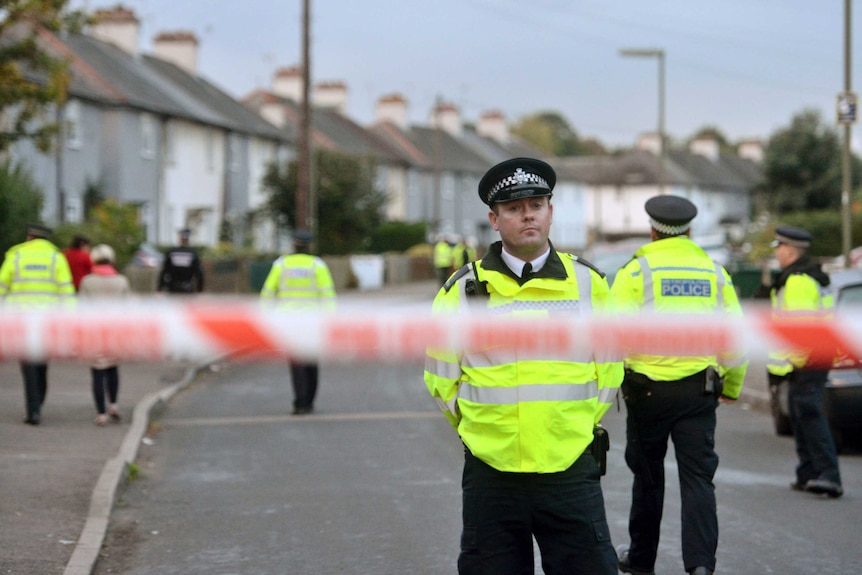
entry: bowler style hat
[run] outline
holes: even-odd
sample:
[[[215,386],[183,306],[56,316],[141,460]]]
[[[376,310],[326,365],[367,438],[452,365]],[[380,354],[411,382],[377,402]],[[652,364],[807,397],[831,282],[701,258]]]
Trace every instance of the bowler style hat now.
[[[670,236],[675,236],[683,234],[689,230],[691,222],[697,214],[697,207],[689,200],[680,196],[668,195],[661,195],[650,198],[645,204],[645,210],[649,217],[652,228],[661,233]]]
[[[31,236],[37,238],[47,239],[51,236],[52,232],[51,228],[48,227],[41,224],[34,223],[30,223],[26,225],[26,235]]]
[[[556,175],[552,167],[545,162],[537,159],[520,157],[504,161],[494,166],[488,170],[479,183],[478,188],[479,197],[487,205],[532,197],[552,196],[552,191],[556,182]]]
[[[775,238],[770,247],[775,248],[782,244],[790,245],[794,247],[806,249],[810,246],[813,239],[812,235],[804,229],[790,226],[778,226],[775,231]]]

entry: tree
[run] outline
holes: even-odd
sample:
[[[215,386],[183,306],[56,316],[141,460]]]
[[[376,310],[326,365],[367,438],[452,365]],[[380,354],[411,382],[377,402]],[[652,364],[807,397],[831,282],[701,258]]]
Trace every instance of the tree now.
[[[29,173],[20,166],[7,161],[0,163],[0,258],[11,247],[25,240],[26,224],[33,222],[39,222],[43,203],[43,196],[42,192],[33,181]]]
[[[361,252],[369,249],[372,234],[380,225],[383,219],[382,214],[387,199],[385,194],[374,187],[376,164],[372,159],[362,159],[344,154],[325,150],[317,150],[314,155],[313,186],[316,192],[318,218],[316,243],[319,253],[338,255]],[[268,203],[269,211],[295,229],[296,214],[295,197],[297,185],[296,161],[285,165],[271,164],[264,177],[264,185],[269,195]]]
[[[791,125],[774,133],[767,143],[763,165],[764,182],[757,191],[770,210],[776,213],[819,210],[839,210],[841,205],[841,173],[842,143],[835,129],[823,122],[819,113],[814,110],[806,110],[792,117]],[[862,169],[859,159],[853,156],[852,179],[858,184]]]
[[[582,140],[564,117],[557,112],[545,111],[521,118],[512,128],[512,132],[537,149],[549,155],[556,156],[571,156],[601,153],[605,153],[604,147],[597,139]]]
[[[31,138],[40,150],[47,151],[58,128],[56,121],[42,117],[54,106],[58,106],[65,102],[70,76],[67,60],[49,54],[39,40],[38,35],[40,27],[54,32],[79,30],[85,21],[81,11],[67,11],[68,0],[0,0],[0,120],[0,152],[7,150],[10,145],[23,138]]]

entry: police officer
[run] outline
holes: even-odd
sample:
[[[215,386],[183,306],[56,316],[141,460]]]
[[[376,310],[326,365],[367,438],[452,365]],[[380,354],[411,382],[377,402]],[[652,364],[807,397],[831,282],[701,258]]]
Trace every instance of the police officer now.
[[[274,262],[262,288],[261,295],[264,302],[281,310],[315,310],[332,311],[335,307],[335,292],[334,283],[328,266],[322,259],[309,253],[313,237],[310,232],[299,230],[294,235],[294,253],[280,257]],[[316,362],[291,361],[290,366],[294,394],[293,415],[305,415],[313,411],[318,383],[319,368]]]
[[[747,360],[742,354],[726,353],[703,356],[654,356],[631,350],[626,359],[626,373],[622,388],[627,410],[627,432],[626,461],[634,476],[629,524],[631,543],[618,548],[620,571],[637,575],[653,574],[658,547],[665,485],[664,464],[668,438],[673,439],[680,478],[682,511],[682,555],[686,572],[698,575],[711,575],[715,569],[718,528],[713,479],[719,461],[714,449],[717,402],[731,403],[739,396],[747,367]],[[611,291],[611,303],[620,313],[638,313],[740,314],[741,310],[729,273],[689,239],[691,222],[697,214],[696,206],[683,197],[664,195],[650,198],[645,205],[651,226],[651,242],[637,250],[632,260],[617,273]]]
[[[836,499],[843,494],[836,448],[826,420],[821,410],[828,370],[806,367],[807,355],[797,351],[775,350],[770,353],[767,368],[771,389],[785,380],[789,381],[789,409],[799,461],[796,470],[796,478],[790,489],[828,495]],[[810,260],[807,253],[812,241],[811,233],[799,228],[785,226],[777,228],[772,246],[781,269],[769,291],[773,309],[777,312],[812,312],[816,314],[831,308],[831,296],[828,292],[830,280],[818,264]]]
[[[608,575],[617,573],[616,559],[606,519],[596,455],[590,450],[595,428],[610,405],[622,380],[622,363],[607,360],[586,349],[572,357],[548,351],[528,355],[491,349],[471,349],[461,353],[429,348],[424,373],[426,385],[465,445],[463,477],[463,527],[458,568],[460,575],[492,573],[499,575],[533,573],[533,536],[539,545],[546,574]],[[556,178],[554,170],[546,162],[529,158],[513,158],[491,168],[478,183],[479,198],[490,207],[489,222],[501,237],[480,260],[463,266],[450,277],[434,299],[434,311],[445,312],[474,308],[500,314],[529,314],[538,318],[563,315],[584,316],[605,305],[609,290],[604,275],[576,257],[556,251],[548,239],[553,213],[551,198]]]
[[[452,272],[453,250],[452,246],[448,241],[445,235],[439,234],[433,250],[433,261],[437,277],[441,285],[444,284]]]
[[[204,282],[202,266],[197,252],[189,246],[191,230],[186,228],[179,231],[179,245],[171,249],[166,253],[164,263],[159,277],[158,292],[166,291],[173,294],[189,294],[203,292]]]
[[[0,270],[0,297],[6,304],[28,309],[41,310],[60,304],[73,304],[75,290],[69,265],[62,253],[49,239],[52,230],[39,224],[29,224],[26,230],[26,241],[8,250]],[[24,423],[35,426],[40,424],[41,410],[47,395],[47,363],[43,361],[21,361],[21,368],[24,381],[27,414]]]

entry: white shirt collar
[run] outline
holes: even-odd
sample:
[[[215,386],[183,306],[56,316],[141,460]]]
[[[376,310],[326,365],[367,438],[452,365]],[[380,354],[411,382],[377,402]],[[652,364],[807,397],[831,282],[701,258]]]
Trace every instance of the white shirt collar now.
[[[516,276],[521,277],[521,274],[524,264],[529,263],[508,253],[503,246],[501,254],[503,261]],[[535,259],[530,261],[533,273],[539,271],[545,264],[550,254],[550,246],[542,255]]]

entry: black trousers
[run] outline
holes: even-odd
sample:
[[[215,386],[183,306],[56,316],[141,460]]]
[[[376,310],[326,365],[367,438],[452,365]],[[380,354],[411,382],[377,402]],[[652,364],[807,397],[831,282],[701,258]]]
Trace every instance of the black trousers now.
[[[40,415],[42,405],[43,405],[47,395],[47,363],[21,362],[20,364],[24,383],[25,399],[27,412],[27,416],[36,415]]]
[[[105,368],[91,368],[92,384],[92,393],[98,414],[106,414],[106,405],[105,398],[107,394],[108,402],[113,404],[117,402],[119,383],[119,375],[117,366]]]
[[[312,409],[318,385],[318,375],[319,371],[318,364],[314,363],[290,363],[292,382],[294,393],[294,409]]]
[[[789,398],[790,416],[794,434],[797,455],[799,460],[796,470],[797,482],[802,485],[812,479],[826,479],[841,484],[837,453],[828,423],[822,412],[823,395],[828,372],[823,370],[801,370],[792,372],[789,382]]]
[[[534,573],[533,536],[539,546],[544,574],[549,575],[617,575],[617,562],[607,523],[598,467],[589,451],[583,455],[568,469],[562,472],[545,474],[501,472],[481,461],[465,449],[465,463],[462,482],[463,496],[463,527],[458,568],[459,575],[526,575]]]
[[[687,380],[672,382],[654,382],[638,374],[628,373],[622,385],[627,408],[627,443],[625,455],[627,464],[634,474],[629,527],[631,542],[629,555],[632,566],[642,571],[652,571],[657,556],[665,490],[664,460],[669,438],[673,440],[678,467],[681,501],[681,532],[683,564],[686,571],[702,566],[714,571],[718,536],[718,523],[713,479],[718,465],[718,457],[715,451],[715,438],[717,398],[712,394],[705,394],[703,374]]]

